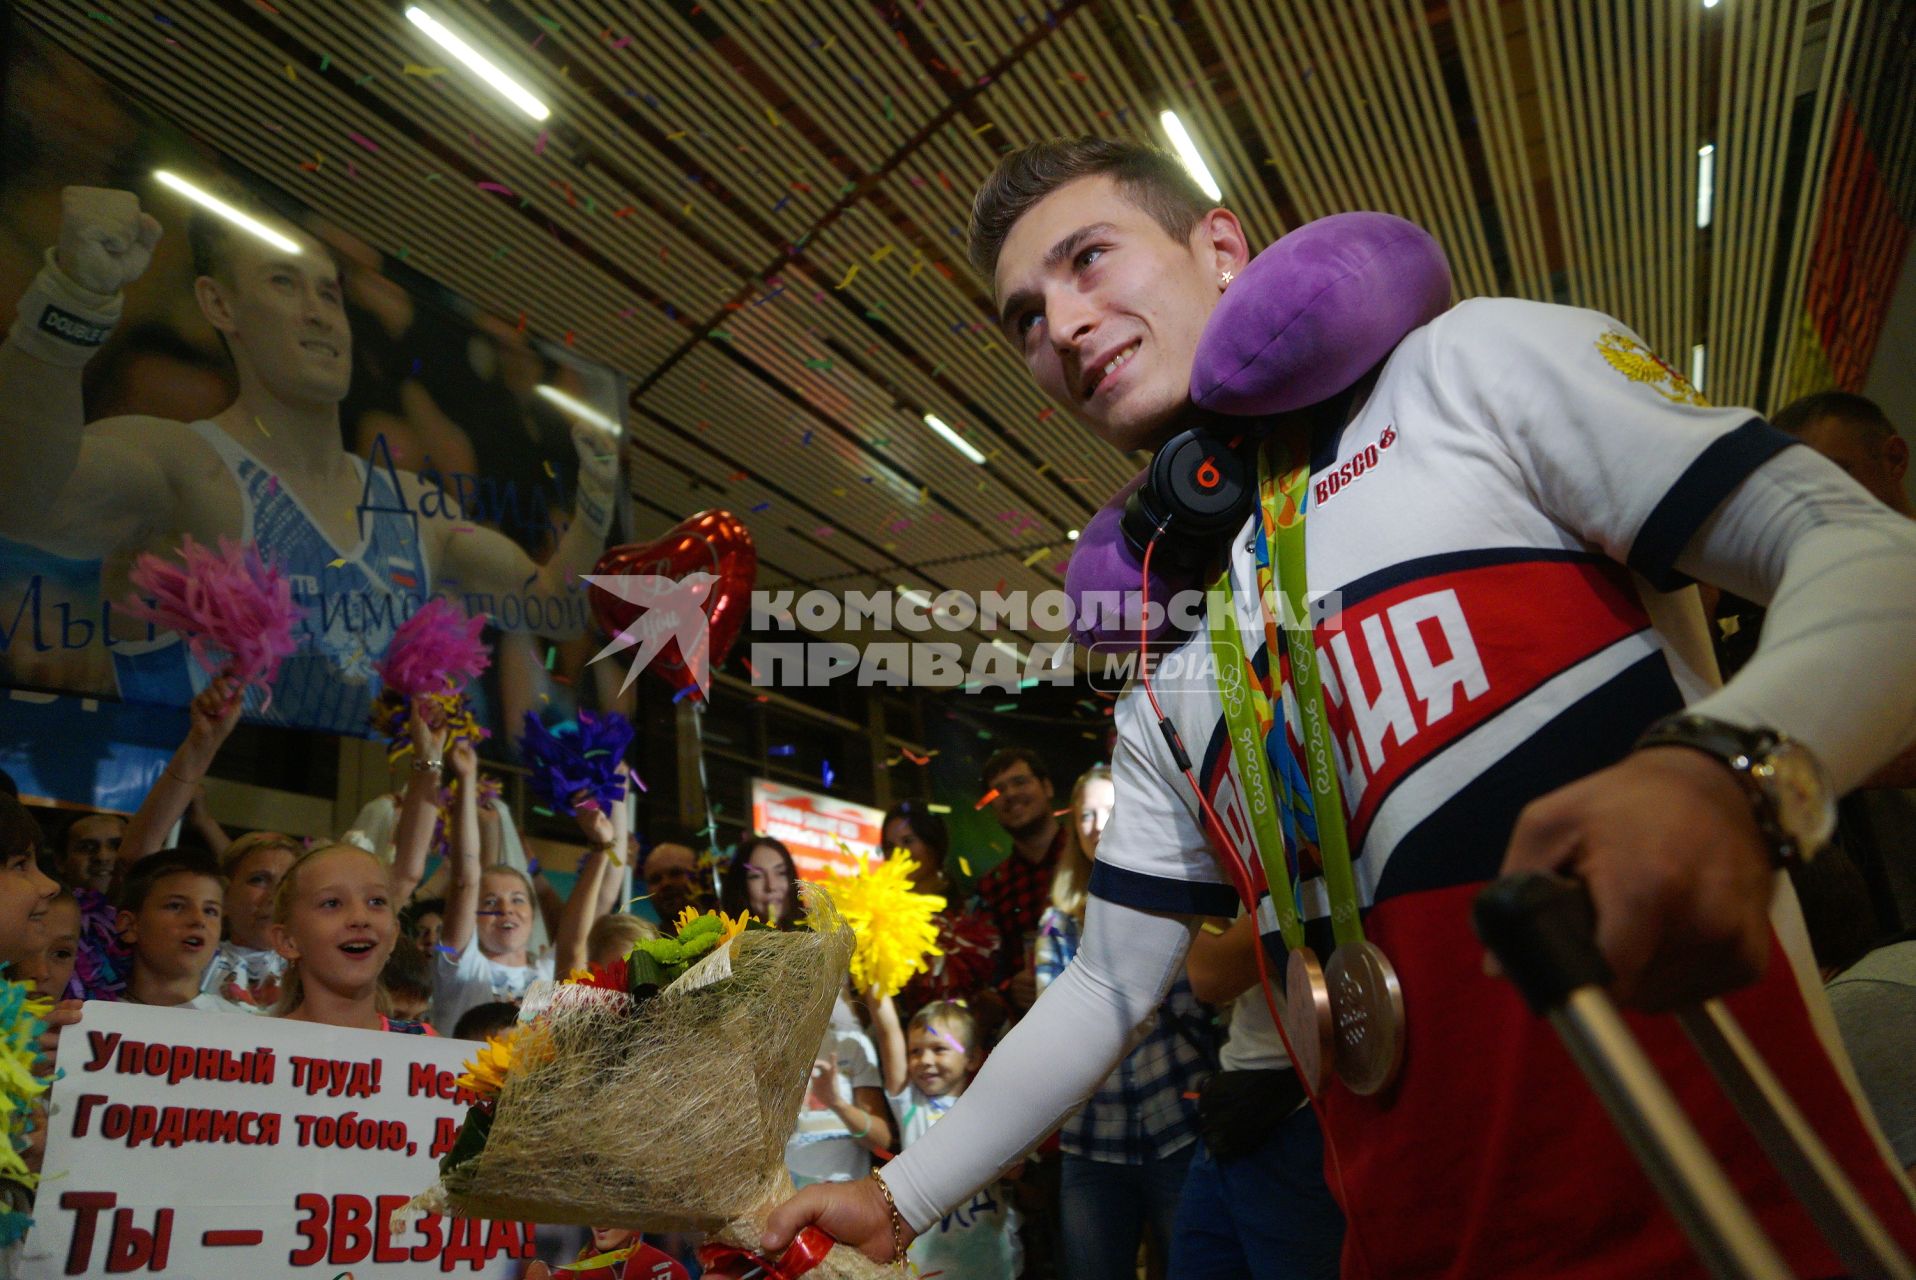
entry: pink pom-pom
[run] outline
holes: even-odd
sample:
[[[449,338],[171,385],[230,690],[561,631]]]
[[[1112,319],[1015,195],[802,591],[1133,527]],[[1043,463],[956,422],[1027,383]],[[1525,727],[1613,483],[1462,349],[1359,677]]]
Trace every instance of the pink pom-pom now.
[[[379,671],[385,688],[409,698],[417,695],[457,692],[489,666],[489,650],[480,638],[484,625],[483,617],[468,618],[459,607],[440,597],[429,601],[396,630]]]
[[[232,677],[244,686],[258,686],[266,695],[261,709],[271,704],[271,685],[283,660],[297,651],[296,630],[304,611],[292,602],[290,581],[273,565],[266,564],[255,544],[241,544],[222,535],[218,553],[196,543],[190,534],[183,538],[179,565],[146,552],[140,555],[128,576],[139,592],[122,606],[131,616],[182,635],[196,660],[209,675]]]

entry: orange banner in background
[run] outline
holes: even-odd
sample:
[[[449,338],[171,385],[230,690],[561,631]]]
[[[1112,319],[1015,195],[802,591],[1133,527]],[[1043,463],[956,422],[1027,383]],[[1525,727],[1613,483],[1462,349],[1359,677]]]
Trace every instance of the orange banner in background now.
[[[882,835],[882,810],[764,779],[752,780],[753,831],[781,840],[791,851],[800,877],[815,880],[856,870],[855,855],[877,851]]]

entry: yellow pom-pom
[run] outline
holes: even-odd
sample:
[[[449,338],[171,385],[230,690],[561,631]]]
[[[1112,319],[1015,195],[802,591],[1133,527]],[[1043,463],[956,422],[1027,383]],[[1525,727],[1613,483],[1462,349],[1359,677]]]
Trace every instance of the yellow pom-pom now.
[[[925,968],[931,956],[939,954],[934,916],[947,905],[943,896],[914,892],[911,885],[916,862],[900,848],[890,859],[873,864],[861,856],[857,873],[830,877],[822,885],[840,916],[853,930],[857,939],[850,970],[857,990],[895,996],[914,975]]]

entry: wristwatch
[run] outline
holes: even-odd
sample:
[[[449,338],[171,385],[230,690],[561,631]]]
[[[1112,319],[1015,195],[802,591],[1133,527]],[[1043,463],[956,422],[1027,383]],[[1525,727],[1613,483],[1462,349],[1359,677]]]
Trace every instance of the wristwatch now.
[[[1750,800],[1757,825],[1771,849],[1773,861],[1780,866],[1811,859],[1827,845],[1836,827],[1835,791],[1821,763],[1805,745],[1775,730],[1746,728],[1687,712],[1660,719],[1638,740],[1637,748],[1670,745],[1689,747],[1721,760],[1732,772]]]

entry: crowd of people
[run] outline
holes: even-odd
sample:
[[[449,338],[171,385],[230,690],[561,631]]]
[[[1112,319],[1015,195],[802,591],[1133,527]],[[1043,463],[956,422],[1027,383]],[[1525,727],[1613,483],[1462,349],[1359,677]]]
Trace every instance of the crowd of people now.
[[[1590,889],[1618,996],[1653,1010],[1745,985],[1766,1046],[1799,1049],[1804,1098],[1852,1157],[1875,1136],[1842,1102],[1840,1060],[1816,1052],[1810,1007],[1772,948],[1773,871],[1786,866],[1850,1064],[1899,1165],[1916,1170],[1916,759],[1847,679],[1802,696],[1811,674],[1852,669],[1877,623],[1816,593],[1909,581],[1908,446],[1876,405],[1833,392],[1780,408],[1771,426],[1712,408],[1667,367],[1629,378],[1610,357],[1636,340],[1593,312],[1487,299],[1418,329],[1338,412],[1326,449],[1372,412],[1399,469],[1361,492],[1423,537],[1380,533],[1355,496],[1313,520],[1314,550],[1339,533],[1348,593],[1400,601],[1362,627],[1374,659],[1395,635],[1427,708],[1421,724],[1402,689],[1357,708],[1358,738],[1337,743],[1351,788],[1396,786],[1392,811],[1350,809],[1371,937],[1394,953],[1420,1042],[1388,1102],[1354,1087],[1324,1099],[1294,1067],[1261,976],[1279,930],[1239,905],[1220,868],[1230,753],[1217,690],[1120,701],[1115,759],[1063,785],[1039,750],[1000,749],[976,781],[1011,850],[974,882],[938,811],[912,800],[885,813],[879,854],[910,854],[916,889],[945,896],[932,962],[895,996],[845,987],[820,1044],[785,1156],[796,1196],[774,1215],[768,1250],[811,1222],[880,1259],[902,1244],[921,1272],[959,1280],[1011,1277],[1328,1280],[1358,1256],[1374,1274],[1533,1274],[1554,1247],[1598,1274],[1664,1274],[1682,1247],[1602,1118],[1508,989],[1486,987],[1466,897],[1495,874],[1535,867],[1578,872]],[[132,819],[86,814],[51,832],[13,798],[0,798],[0,962],[60,998],[41,1048],[44,1071],[89,999],[480,1041],[513,1025],[533,984],[623,957],[694,908],[747,912],[778,929],[803,928],[796,861],[779,840],[750,834],[729,853],[714,901],[695,849],[657,842],[638,861],[649,920],[622,902],[623,868],[642,851],[624,808],[571,797],[585,851],[566,895],[529,861],[474,752],[421,700],[411,709],[406,774],[337,841],[224,831],[199,790],[240,713],[235,688],[216,681],[193,701],[188,735]],[[1187,402],[1202,323],[1249,258],[1241,228],[1160,158],[1090,139],[1019,154],[981,196],[973,239],[1039,385],[1114,445],[1159,445]],[[1835,841],[1813,859],[1707,755],[1772,714],[1789,732],[1822,750],[1846,800]],[[1669,590],[1700,576],[1747,589],[1770,610],[1712,590],[1707,614],[1729,686],[1708,692],[1625,574]],[[1284,843],[1312,945],[1332,928],[1328,891],[1305,867],[1334,841],[1287,793]],[[1552,585],[1499,587],[1474,642],[1458,601],[1464,571],[1515,565]],[[1468,641],[1526,690],[1460,726],[1431,727],[1491,687],[1462,674]],[[1591,604],[1588,648],[1543,655],[1554,626],[1525,595]],[[1274,524],[1220,553],[1246,599],[1269,564]],[[1246,670],[1282,708],[1299,674],[1268,649]],[[1742,1189],[1775,1213],[1785,1194],[1760,1171]],[[1581,1158],[1587,1186],[1539,1171]],[[1447,466],[1473,468],[1454,485],[1420,478]],[[1281,723],[1255,758],[1288,751]],[[1805,1229],[1787,1242],[1795,1257],[1819,1248]],[[598,1231],[601,1253],[630,1238]]]

